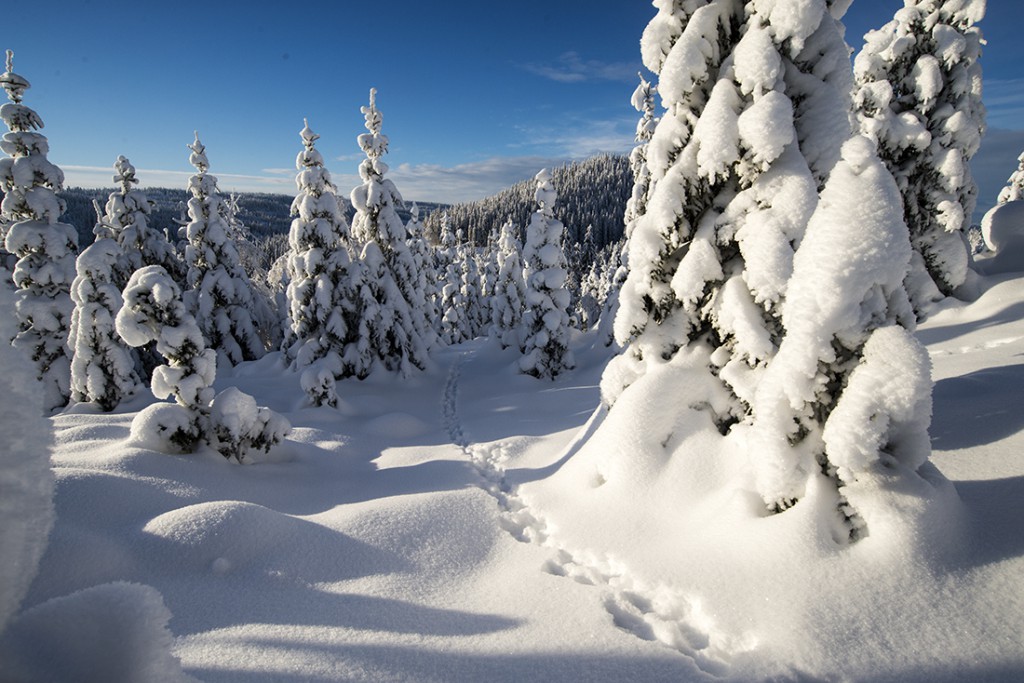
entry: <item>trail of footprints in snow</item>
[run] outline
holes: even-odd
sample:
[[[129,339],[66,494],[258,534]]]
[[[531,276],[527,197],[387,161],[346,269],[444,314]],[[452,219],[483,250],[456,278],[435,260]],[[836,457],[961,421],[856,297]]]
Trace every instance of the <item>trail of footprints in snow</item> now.
[[[729,647],[722,648],[711,635],[710,620],[686,598],[663,587],[652,589],[641,585],[622,570],[596,558],[581,558],[558,546],[552,538],[544,520],[529,509],[506,479],[504,464],[509,459],[502,443],[485,445],[471,444],[464,431],[457,410],[458,386],[461,367],[465,360],[465,354],[454,362],[449,372],[444,390],[443,411],[445,425],[452,442],[466,454],[482,479],[482,488],[495,498],[501,511],[500,525],[519,542],[531,543],[555,549],[555,556],[544,563],[542,569],[550,574],[570,578],[582,584],[604,589],[604,605],[616,626],[648,641],[658,641],[692,658],[702,670],[716,676],[728,674]]]

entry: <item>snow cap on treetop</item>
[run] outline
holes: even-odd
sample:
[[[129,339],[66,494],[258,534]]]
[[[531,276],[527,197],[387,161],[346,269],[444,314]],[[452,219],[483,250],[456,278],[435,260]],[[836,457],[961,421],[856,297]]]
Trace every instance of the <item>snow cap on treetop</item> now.
[[[304,127],[300,133],[304,143],[307,147],[311,147],[313,144],[320,136],[310,129],[307,118],[304,118]]]
[[[198,132],[194,130],[195,139],[194,143],[186,145],[192,152],[189,159],[190,163],[201,173],[205,173],[209,167],[209,163],[205,153],[205,147],[201,142],[198,136]]]
[[[16,104],[20,103],[22,99],[24,91],[30,87],[29,81],[20,75],[13,73],[13,51],[9,49],[6,52],[6,71],[0,75],[0,84],[7,93],[10,100]]]

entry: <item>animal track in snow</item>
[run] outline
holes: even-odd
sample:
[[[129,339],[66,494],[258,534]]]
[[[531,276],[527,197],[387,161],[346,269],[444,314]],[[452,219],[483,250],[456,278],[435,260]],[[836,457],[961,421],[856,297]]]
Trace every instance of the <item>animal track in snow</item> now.
[[[447,376],[442,407],[444,423],[452,442],[465,453],[481,478],[481,487],[497,500],[500,511],[500,526],[517,540],[554,549],[554,556],[542,564],[542,570],[553,575],[569,578],[581,584],[595,586],[604,592],[603,604],[615,626],[644,640],[657,641],[693,659],[702,670],[714,676],[723,676],[729,673],[729,661],[733,652],[751,650],[755,644],[748,642],[733,643],[713,633],[712,620],[699,609],[699,604],[665,587],[650,588],[639,584],[625,569],[610,561],[574,554],[558,545],[552,537],[547,523],[525,504],[505,476],[505,464],[508,460],[507,443],[475,444],[469,440],[458,413],[458,387],[462,367],[468,356],[466,352],[455,360]]]

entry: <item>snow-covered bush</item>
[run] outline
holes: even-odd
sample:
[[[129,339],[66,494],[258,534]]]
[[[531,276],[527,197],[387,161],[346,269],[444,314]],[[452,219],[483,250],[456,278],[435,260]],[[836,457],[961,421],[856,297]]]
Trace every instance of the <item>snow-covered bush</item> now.
[[[367,157],[358,168],[363,183],[352,190],[351,201],[356,211],[352,228],[353,243],[362,250],[361,257],[365,265],[366,282],[376,302],[376,317],[365,318],[373,340],[370,351],[385,368],[407,374],[414,368],[422,369],[426,361],[428,347],[432,345],[434,332],[424,316],[424,293],[419,287],[415,263],[406,243],[406,231],[396,212],[396,207],[402,204],[402,199],[392,181],[383,177],[389,168],[382,159],[387,150],[389,139],[381,133],[382,115],[376,107],[376,90],[371,88],[369,106],[361,107],[367,132],[358,136],[358,144]]]
[[[290,430],[290,424],[284,417],[265,407],[258,406],[255,398],[235,388],[231,387],[219,393],[213,400],[210,407],[210,417],[215,439],[212,445],[226,458],[235,458],[240,462],[244,461],[252,454],[258,452],[266,453],[284,440]]]
[[[188,266],[187,283],[189,288],[185,294],[185,304],[198,321],[207,344],[232,365],[264,356],[265,350],[253,319],[256,308],[252,284],[241,266],[236,248],[230,237],[229,208],[217,190],[217,178],[206,173],[210,165],[197,133],[194,142],[188,146],[191,151],[190,162],[198,172],[189,179],[189,187],[192,197],[188,203],[189,224],[181,230],[188,242],[185,253]]]
[[[9,156],[0,159],[0,189],[5,194],[0,210],[0,236],[5,251],[0,252],[0,273],[6,281],[13,256],[13,283],[18,290],[15,310],[20,328],[14,339],[15,346],[24,350],[35,363],[39,380],[43,383],[44,409],[50,411],[66,405],[70,395],[70,353],[67,340],[73,304],[69,292],[75,275],[74,262],[77,245],[77,231],[71,226],[57,221],[66,206],[55,194],[63,188],[63,172],[46,158],[49,150],[47,138],[36,131],[44,126],[36,112],[21,103],[29,82],[13,71],[13,52],[7,50],[6,72],[0,75],[0,83],[11,101],[0,107],[0,117],[9,129],[0,142],[0,149]]]
[[[520,344],[518,336],[522,318],[525,295],[525,288],[521,258],[521,246],[517,235],[518,229],[509,218],[502,226],[499,240],[497,256],[498,272],[493,294],[490,299],[491,319],[490,336],[498,340],[503,349]]]
[[[552,379],[561,373],[574,367],[574,359],[568,347],[569,333],[569,293],[566,289],[566,259],[562,246],[564,226],[554,216],[553,210],[557,197],[548,169],[544,169],[535,176],[537,184],[535,196],[538,206],[526,231],[526,243],[523,250],[525,295],[525,307],[520,334],[523,356],[518,363],[521,372],[543,378]]]
[[[125,398],[134,394],[141,388],[141,382],[135,368],[136,361],[115,330],[115,319],[122,306],[121,290],[116,283],[118,268],[123,264],[123,251],[115,240],[107,238],[97,240],[80,254],[76,262],[77,276],[72,284],[71,295],[75,307],[72,313],[69,342],[73,352],[71,367],[71,397],[72,401],[96,403],[103,411],[111,411]]]
[[[907,289],[919,317],[923,316],[928,303],[951,293],[966,280],[969,260],[964,234],[975,206],[977,190],[968,164],[979,147],[985,126],[980,61],[982,34],[975,24],[983,18],[986,0],[906,0],[891,22],[865,36],[866,43],[855,61],[856,84],[855,105],[862,133],[877,141],[880,156],[896,179],[903,198],[903,211],[915,252],[907,282]]]

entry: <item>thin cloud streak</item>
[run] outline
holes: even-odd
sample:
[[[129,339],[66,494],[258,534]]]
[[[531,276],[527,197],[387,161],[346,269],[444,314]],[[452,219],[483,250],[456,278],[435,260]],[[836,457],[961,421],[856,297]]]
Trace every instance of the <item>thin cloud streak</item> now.
[[[637,62],[610,63],[592,59],[584,60],[575,50],[561,54],[556,64],[526,63],[518,65],[523,69],[538,76],[562,83],[575,83],[593,81],[631,82],[635,80],[641,65]]]

